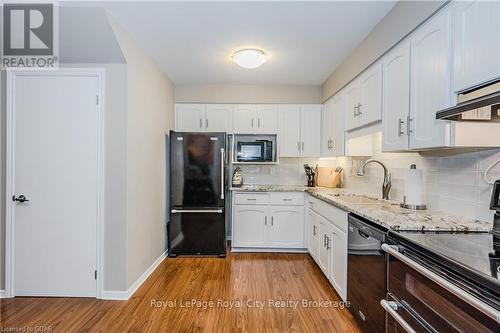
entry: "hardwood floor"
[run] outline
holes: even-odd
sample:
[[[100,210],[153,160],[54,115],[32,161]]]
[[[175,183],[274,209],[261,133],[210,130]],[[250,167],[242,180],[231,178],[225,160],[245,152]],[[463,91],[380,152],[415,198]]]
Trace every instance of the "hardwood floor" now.
[[[0,332],[24,327],[27,332],[83,332],[361,332],[348,309],[335,307],[340,299],[308,254],[267,254],[229,254],[226,259],[210,258],[167,258],[149,278],[129,301],[106,301],[91,299],[61,298],[17,298],[0,300]],[[319,307],[314,304],[303,304],[308,301],[328,301]],[[213,301],[212,304],[192,304],[191,300]],[[280,304],[277,300],[300,302],[296,306],[291,302]],[[257,301],[263,302],[263,309],[252,307],[261,305]]]

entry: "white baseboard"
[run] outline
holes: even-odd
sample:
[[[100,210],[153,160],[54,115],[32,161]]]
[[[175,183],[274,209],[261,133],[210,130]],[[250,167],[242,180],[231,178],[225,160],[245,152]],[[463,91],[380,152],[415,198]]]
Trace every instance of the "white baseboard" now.
[[[0,290],[0,298],[7,298],[7,295],[5,290]]]
[[[159,258],[155,260],[155,261],[128,289],[127,291],[102,291],[102,299],[109,300],[126,300],[130,299],[133,295],[155,270],[167,256],[167,251],[165,251]]]
[[[308,250],[304,248],[294,249],[296,248],[259,248],[237,247],[231,247],[231,252],[239,253],[243,252],[254,253],[308,253]]]

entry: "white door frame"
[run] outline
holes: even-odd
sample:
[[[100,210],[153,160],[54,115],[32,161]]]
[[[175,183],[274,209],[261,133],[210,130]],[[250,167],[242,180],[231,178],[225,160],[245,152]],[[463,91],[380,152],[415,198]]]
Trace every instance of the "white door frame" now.
[[[23,69],[7,70],[6,93],[6,199],[6,243],[5,250],[5,297],[15,297],[14,254],[14,239],[15,225],[13,222],[13,212],[14,202],[12,201],[14,180],[14,141],[15,135],[14,130],[15,108],[15,81],[17,77],[24,76],[40,76],[44,77],[63,76],[72,76],[95,77],[98,79],[99,90],[98,113],[99,111],[98,156],[98,203],[97,208],[98,212],[96,233],[97,237],[97,246],[96,267],[97,271],[96,292],[96,298],[102,298],[104,275],[104,194],[104,121],[105,73],[105,69],[97,68],[63,68],[59,69],[41,69],[37,70],[31,69]]]

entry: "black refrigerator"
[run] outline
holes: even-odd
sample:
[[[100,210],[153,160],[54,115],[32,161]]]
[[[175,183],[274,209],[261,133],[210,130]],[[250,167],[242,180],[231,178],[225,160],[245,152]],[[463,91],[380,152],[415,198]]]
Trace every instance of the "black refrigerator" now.
[[[213,255],[221,257],[226,257],[225,201],[226,179],[225,175],[226,167],[226,133],[192,133],[170,131],[170,221],[168,227],[168,238],[169,256],[174,257],[178,255]]]

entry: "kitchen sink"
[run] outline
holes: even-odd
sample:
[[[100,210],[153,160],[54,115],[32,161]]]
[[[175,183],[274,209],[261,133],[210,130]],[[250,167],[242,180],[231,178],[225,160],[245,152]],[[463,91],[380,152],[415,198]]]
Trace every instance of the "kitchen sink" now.
[[[346,203],[353,204],[382,204],[381,200],[369,198],[364,196],[352,195],[345,196],[342,195],[337,197],[337,200],[342,201]]]

